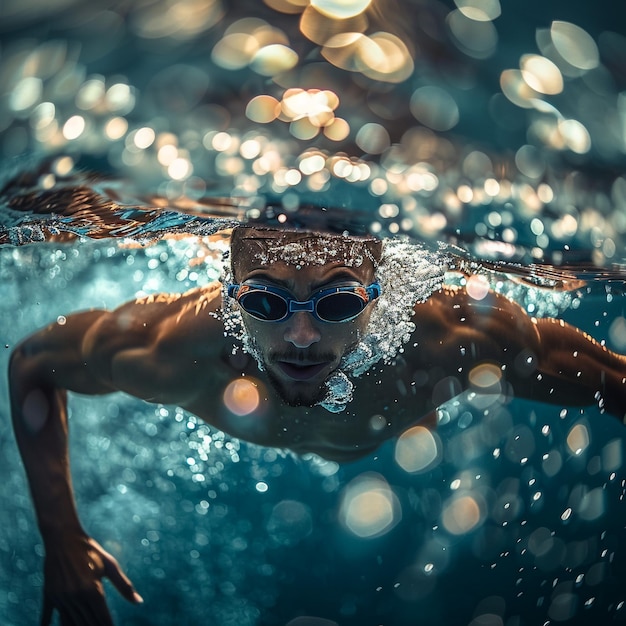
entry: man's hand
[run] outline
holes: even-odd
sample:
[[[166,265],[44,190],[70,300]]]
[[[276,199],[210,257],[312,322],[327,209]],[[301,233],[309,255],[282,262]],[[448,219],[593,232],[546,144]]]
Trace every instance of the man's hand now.
[[[80,536],[59,542],[48,539],[46,543],[46,556],[44,569],[45,581],[41,626],[48,626],[51,622],[52,616],[55,609],[59,612],[62,626],[113,626],[113,622],[106,604],[102,579],[107,577],[125,599],[134,603],[140,603],[144,601],[135,590],[131,582],[122,570],[114,557],[103,549],[95,540],[86,536]]]

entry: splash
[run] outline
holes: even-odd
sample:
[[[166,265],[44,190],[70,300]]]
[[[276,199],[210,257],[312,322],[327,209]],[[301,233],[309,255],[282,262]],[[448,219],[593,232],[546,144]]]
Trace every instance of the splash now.
[[[327,394],[320,405],[334,413],[342,412],[352,399],[354,384],[350,378],[358,378],[381,360],[386,364],[391,363],[409,340],[416,327],[412,317],[415,304],[425,301],[432,293],[443,285],[444,276],[450,261],[447,255],[441,251],[430,251],[423,245],[401,240],[384,240],[383,251],[376,277],[382,288],[382,294],[377,300],[366,331],[355,348],[344,356],[339,368],[326,380]]]

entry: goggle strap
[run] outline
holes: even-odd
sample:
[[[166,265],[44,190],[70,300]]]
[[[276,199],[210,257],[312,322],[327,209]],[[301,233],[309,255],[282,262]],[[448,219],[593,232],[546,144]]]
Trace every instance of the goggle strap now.
[[[370,302],[380,296],[382,292],[382,288],[378,282],[370,284],[366,289]]]
[[[232,284],[232,283],[227,285],[227,293],[228,297],[235,299],[237,298],[237,296],[239,289],[240,285],[238,284]]]

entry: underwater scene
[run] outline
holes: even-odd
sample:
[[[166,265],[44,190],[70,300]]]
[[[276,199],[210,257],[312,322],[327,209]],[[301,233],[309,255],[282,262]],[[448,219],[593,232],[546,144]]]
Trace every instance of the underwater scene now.
[[[596,626],[626,623],[626,449],[626,229],[626,8],[615,2],[460,0],[20,0],[0,3],[0,557],[0,624],[288,626]],[[63,446],[67,435],[74,497],[83,530],[94,540],[69,564],[60,556],[76,531]],[[139,340],[152,323],[159,329],[159,351],[151,352]],[[279,333],[293,349],[279,357],[267,347]],[[103,580],[83,589],[85,567]],[[298,324],[315,339],[287,337]],[[328,353],[312,353],[312,342],[328,347]]]

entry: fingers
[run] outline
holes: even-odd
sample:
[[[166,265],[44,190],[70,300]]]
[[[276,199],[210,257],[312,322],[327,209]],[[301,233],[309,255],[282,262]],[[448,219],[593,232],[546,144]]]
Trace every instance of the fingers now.
[[[143,602],[143,598],[138,594],[129,578],[125,574],[114,557],[92,538],[88,539],[92,549],[96,554],[101,563],[102,570],[100,575],[108,578],[118,591],[127,601],[138,604]]]
[[[61,626],[114,626],[112,619],[101,591],[96,589],[82,591],[78,593],[46,595],[44,612],[48,612],[46,626],[48,625],[54,607],[58,610]],[[44,624],[44,616],[42,616],[42,624]]]
[[[107,577],[125,599],[134,603],[142,603],[143,599],[136,591],[130,580],[125,574],[114,557],[107,552],[93,539],[88,540],[89,545],[86,555],[89,568],[84,574],[78,590],[59,592],[53,592],[46,584],[40,626],[50,626],[54,611],[58,610],[61,626],[114,626],[106,604],[101,578]]]
[[[125,599],[133,603],[143,603],[143,599],[140,594],[136,591],[131,581],[122,570],[117,561],[113,556],[103,551],[102,556],[104,563],[104,574],[111,582]]]

